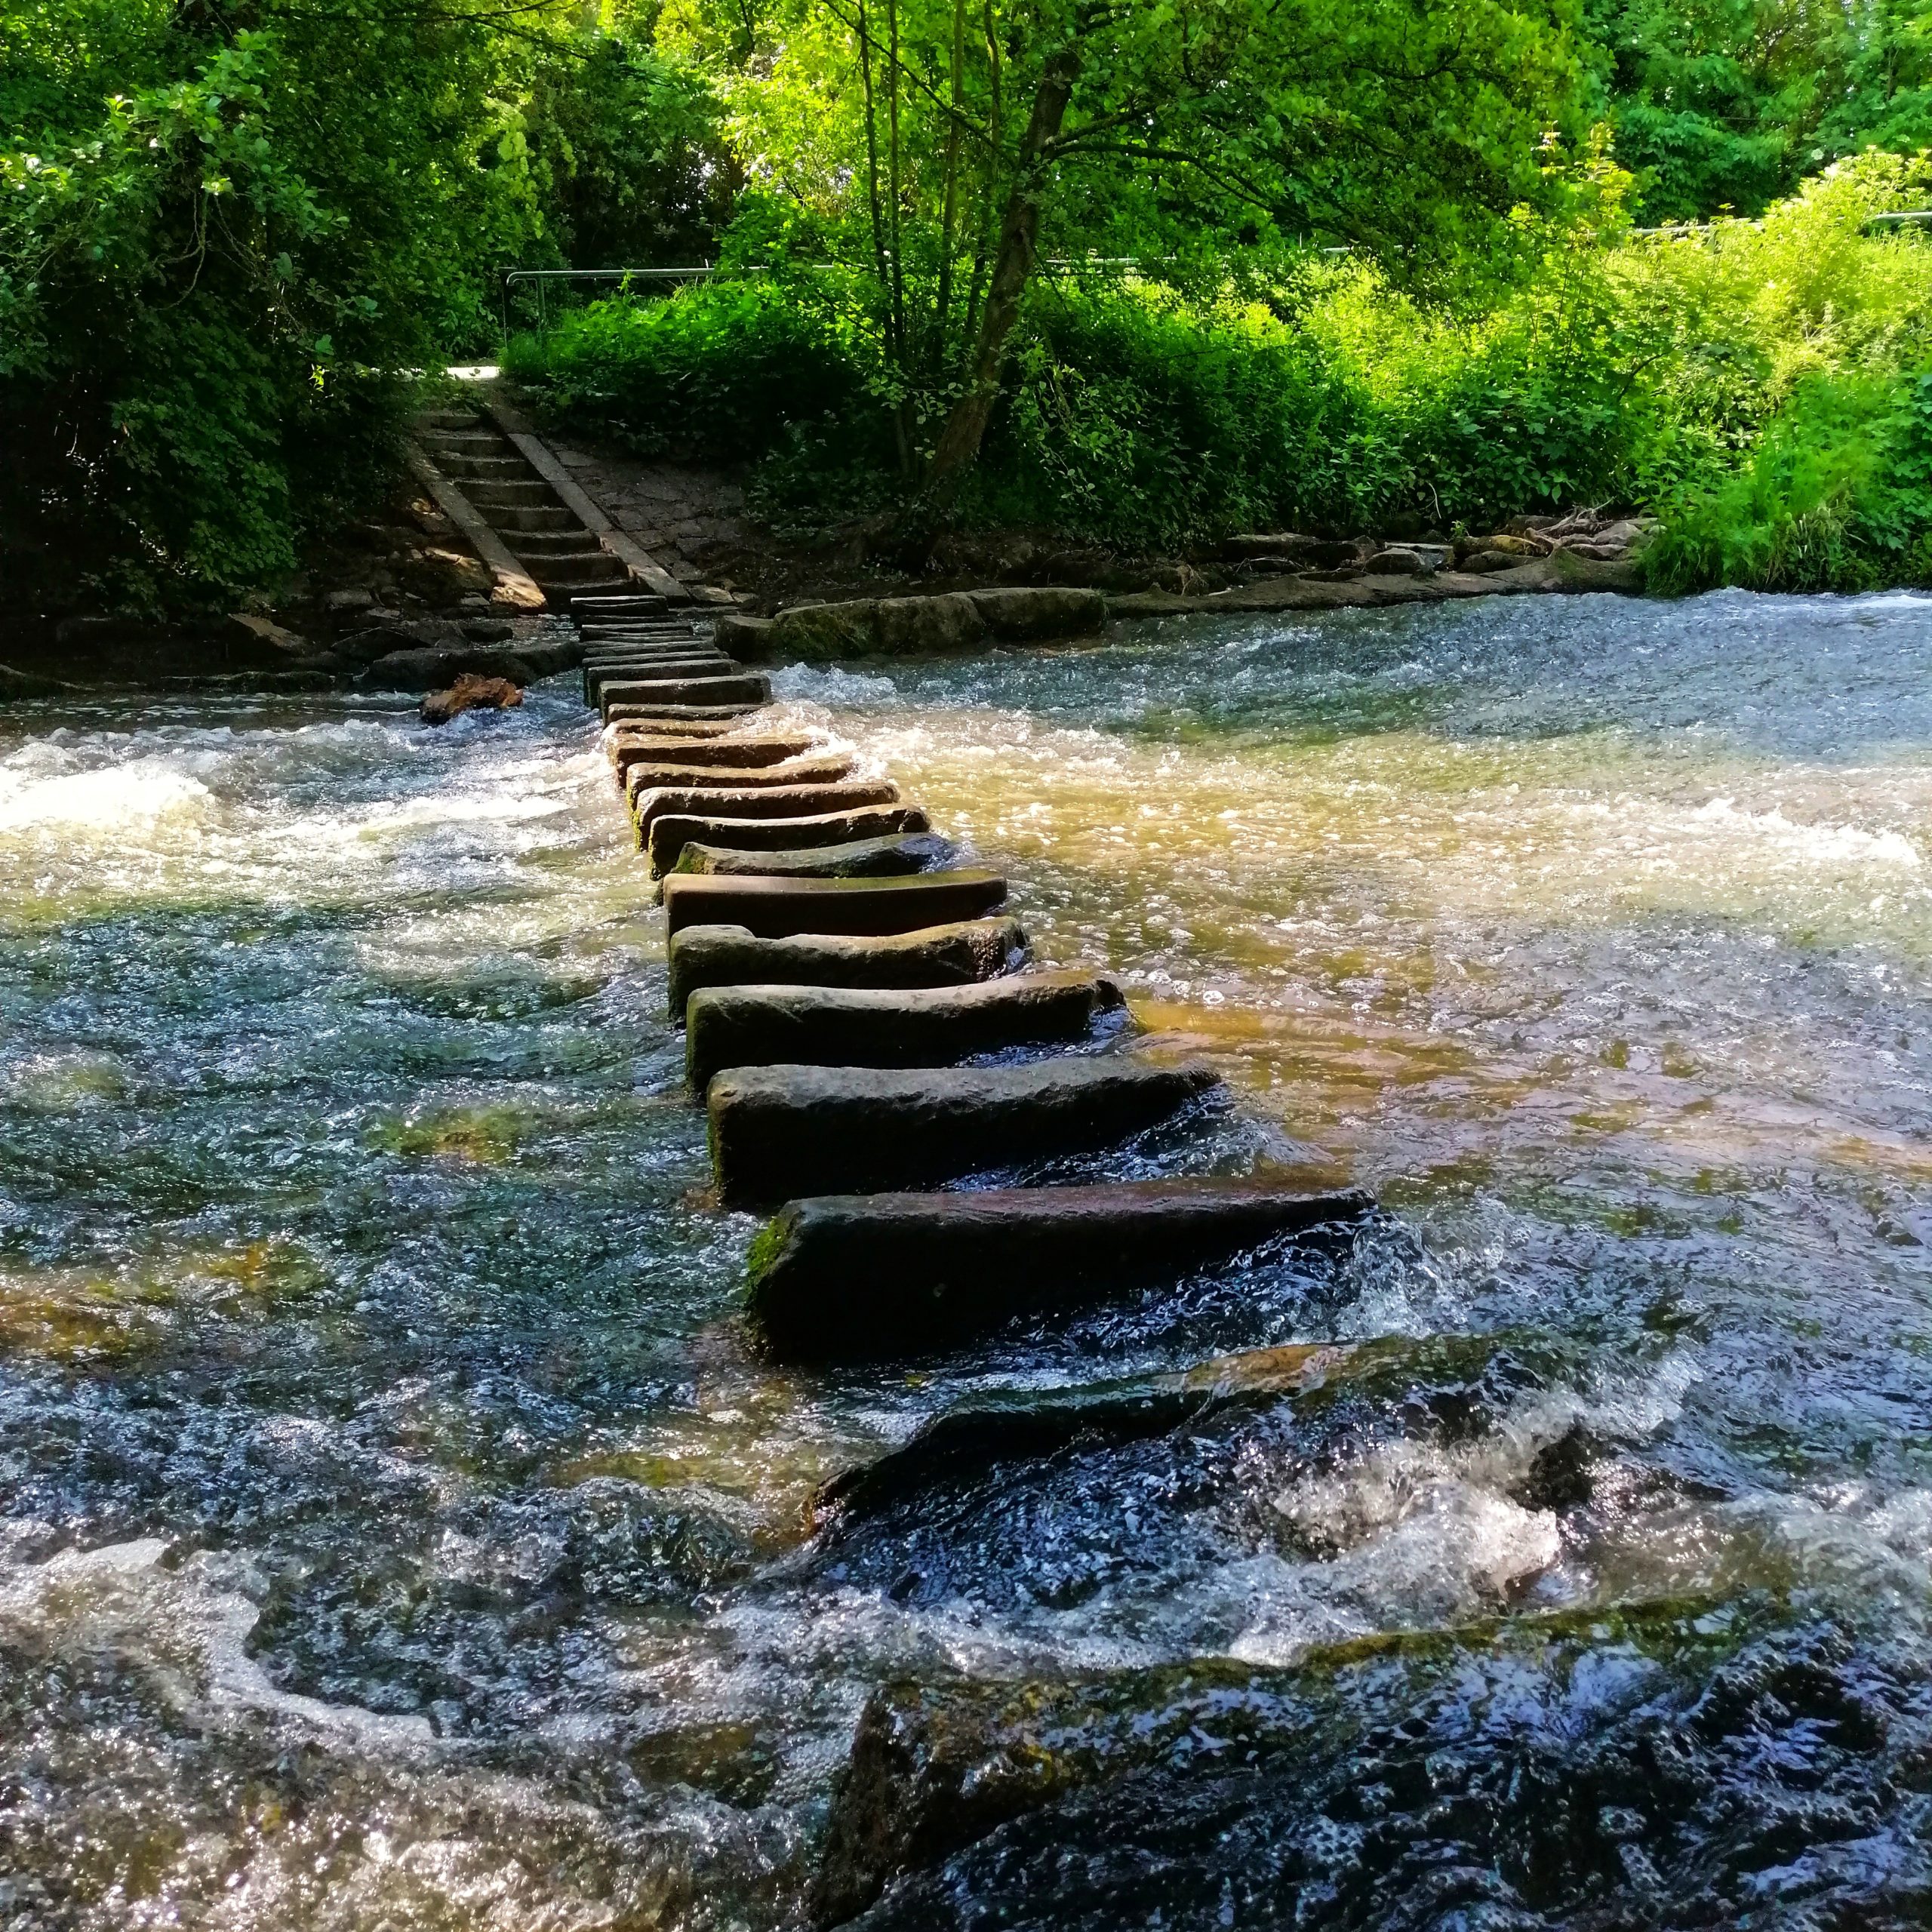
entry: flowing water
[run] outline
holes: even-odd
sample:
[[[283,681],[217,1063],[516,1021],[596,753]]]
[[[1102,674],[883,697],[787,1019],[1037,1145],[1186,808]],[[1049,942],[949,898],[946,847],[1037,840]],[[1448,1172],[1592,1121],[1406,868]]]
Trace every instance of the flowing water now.
[[[1932,1914],[1932,600],[1722,597],[1669,607],[1594,598],[1137,626],[1083,648],[780,677],[1011,878],[1042,959],[1107,963],[1124,979],[1149,1052],[1208,1056],[1236,1091],[1233,1108],[1078,1172],[1293,1171],[1372,1187],[1385,1208],[1352,1244],[1284,1254],[894,1369],[805,1375],[761,1362],[735,1313],[749,1219],[718,1214],[664,1002],[660,928],[589,720],[566,681],[435,733],[384,700],[238,698],[17,706],[0,730],[0,1920],[23,1927],[771,1927],[801,1919],[834,1775],[873,1686],[1091,1680],[1206,1657],[1306,1669],[1325,1701],[1285,1777],[1154,1770],[1007,1829],[878,1909],[891,1925],[1917,1924]],[[1166,1371],[1238,1350],[1309,1341],[1374,1343],[1344,1400],[1260,1407],[1146,1441],[992,1467],[835,1538],[806,1539],[811,1491],[958,1401]],[[1411,1642],[1359,1683],[1333,1662],[1374,1636]]]

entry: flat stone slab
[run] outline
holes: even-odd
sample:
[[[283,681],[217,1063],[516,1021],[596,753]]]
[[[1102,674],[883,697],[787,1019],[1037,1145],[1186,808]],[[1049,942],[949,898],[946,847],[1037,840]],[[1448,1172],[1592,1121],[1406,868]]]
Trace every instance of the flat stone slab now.
[[[669,875],[664,884],[668,931],[697,924],[737,924],[767,938],[808,933],[870,935],[909,932],[924,926],[982,917],[1004,902],[1007,882],[989,868],[963,868],[906,878],[831,880]]]
[[[1014,1066],[913,1071],[780,1064],[734,1069],[714,1076],[706,1097],[714,1176],[728,1206],[771,1203],[816,1194],[878,1192],[925,1186],[1021,1161],[1103,1149],[1162,1122],[1220,1088],[1219,1078],[1205,1066],[1161,1066],[1118,1055],[1062,1058]]]
[[[754,1244],[750,1266],[750,1304],[774,1348],[789,1361],[863,1359],[949,1346],[987,1332],[1014,1317],[1076,1306],[1186,1274],[1276,1240],[1357,1222],[1371,1209],[1371,1197],[1358,1191],[1312,1193],[1247,1180],[1161,1180],[1081,1187],[823,1197],[789,1203]],[[717,1026],[715,1003],[762,995],[767,989],[702,991],[691,1000],[688,1057]],[[1026,986],[1031,975],[969,991]]]
[[[774,983],[829,986],[906,988],[968,984],[1016,971],[1026,960],[1029,941],[1017,919],[1001,917],[943,924],[891,937],[804,935],[774,939],[758,937],[743,927],[720,924],[690,925],[671,937],[668,947],[669,1011],[675,1022],[683,1022],[689,997],[704,987]]]
[[[662,706],[672,704],[720,705],[728,703],[763,704],[770,703],[769,680],[762,675],[740,672],[731,675],[684,678],[625,678],[605,681],[600,688],[600,701],[605,707],[607,722],[611,715],[607,707],[618,704]]]
[[[722,782],[739,791],[794,790],[803,786],[835,784],[850,778],[855,761],[850,753],[821,750],[816,755],[801,756],[768,766],[737,769],[721,775]],[[628,797],[664,787],[720,782],[720,777],[694,771],[687,761],[636,761],[621,768],[621,779]]]
[[[918,808],[892,805],[769,820],[677,814],[660,815],[651,823],[648,846],[653,875],[673,870],[686,844],[694,841],[744,852],[796,850],[872,838],[924,832],[931,829],[927,815]]]
[[[808,848],[747,851],[694,841],[687,843],[674,871],[679,875],[843,878],[903,876],[936,871],[951,865],[958,856],[957,848],[941,836],[928,833],[873,837]]]
[[[930,1068],[1014,1046],[1079,1041],[1088,1035],[1096,1015],[1124,1005],[1118,984],[1108,978],[1080,971],[1050,971],[950,986],[900,989],[838,988],[793,984],[753,984],[707,989],[692,995],[687,1009],[687,1072],[693,1086],[702,1091],[713,1075],[730,1066],[772,1063]]]
[[[741,728],[743,722],[763,708],[759,703],[743,703],[716,705],[683,705],[667,708],[649,704],[607,702],[601,709],[607,731],[629,727],[646,728],[654,732],[673,731],[694,735],[720,735]]]
[[[612,665],[585,665],[580,685],[586,702],[596,704],[606,686],[647,678],[664,681],[737,675],[739,668],[731,660],[709,655],[686,654],[651,660],[633,660]]]
[[[647,844],[655,819],[665,815],[724,817],[737,819],[779,819],[897,804],[900,801],[897,785],[884,779],[847,780],[835,783],[784,786],[766,789],[723,783],[669,785],[631,793],[629,804],[641,846]]]
[[[822,749],[822,741],[803,734],[773,734],[694,739],[679,734],[645,732],[626,728],[607,735],[605,749],[612,764],[620,771],[635,764],[655,762],[733,769],[765,767]]]

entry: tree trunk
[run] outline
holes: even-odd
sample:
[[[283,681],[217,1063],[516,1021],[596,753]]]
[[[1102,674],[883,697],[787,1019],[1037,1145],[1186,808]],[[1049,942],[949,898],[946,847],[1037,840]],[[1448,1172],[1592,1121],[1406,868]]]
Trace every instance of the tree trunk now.
[[[1080,65],[1078,42],[1070,44],[1048,58],[1041,76],[998,235],[992,272],[969,364],[968,388],[944,426],[934,454],[931,478],[942,491],[950,488],[977,459],[998,392],[1004,343],[1018,318],[1022,297],[1035,265],[1041,201],[1047,180],[1050,150],[1061,128]]]

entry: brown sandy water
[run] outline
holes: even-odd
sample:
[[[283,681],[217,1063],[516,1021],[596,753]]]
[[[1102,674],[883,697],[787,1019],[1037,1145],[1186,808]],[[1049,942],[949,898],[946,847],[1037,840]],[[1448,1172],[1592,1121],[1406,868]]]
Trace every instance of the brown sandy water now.
[[[1092,648],[783,677],[984,856],[1005,863],[1041,957],[1118,970],[1155,1052],[1204,1052],[1238,1090],[1235,1111],[1072,1172],[1238,1171],[1263,1162],[1372,1186],[1389,1211],[1346,1251],[1278,1256],[901,1370],[807,1377],[762,1364],[735,1316],[746,1219],[716,1215],[662,1000],[661,935],[591,727],[567,687],[434,734],[377,702],[19,706],[0,730],[0,1915],[27,1926],[775,1926],[796,1918],[831,1780],[866,1691],[884,1678],[1050,1678],[1212,1657],[1284,1666],[1377,1632],[1438,1633],[1469,1675],[1417,1709],[1417,1751],[1463,1766],[1432,1795],[1378,1800],[1411,1861],[1491,1875],[1470,1892],[1383,1891],[1266,1861],[1356,1831],[1331,1797],[1164,1786],[1042,1826],[1068,1860],[988,1847],[881,1922],[1084,1924],[1912,1923],[1927,1908],[1928,1478],[1932,601],[1715,598],[1673,607],[1594,598],[1126,629]],[[1171,1370],[1244,1347],[1410,1338],[1415,1372],[1341,1406],[996,1475],[832,1553],[801,1542],[811,1488],[958,1399]],[[1491,1666],[1492,1621],[1598,1614],[1580,1663]],[[1703,1649],[1640,1655],[1614,1614],[1664,1600],[1689,1605]],[[1628,1777],[1610,1802],[1601,1753],[1680,1737],[1682,1777]],[[1345,1783],[1387,1712],[1362,1705],[1324,1764]],[[1558,1853],[1512,1849],[1518,1826],[1575,1814]],[[1432,1337],[1469,1343],[1449,1392]],[[1546,1480],[1565,1444],[1589,1480]]]

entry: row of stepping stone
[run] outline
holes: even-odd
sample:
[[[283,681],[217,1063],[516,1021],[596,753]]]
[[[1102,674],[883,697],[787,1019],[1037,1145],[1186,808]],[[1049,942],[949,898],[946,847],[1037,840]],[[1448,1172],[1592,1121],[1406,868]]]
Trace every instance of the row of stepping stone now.
[[[815,733],[776,721],[768,679],[719,649],[712,623],[641,595],[576,597],[571,608],[584,639],[583,694],[605,720],[605,743],[667,915],[670,1016],[685,1026],[688,1078],[706,1107],[714,1176],[725,1206],[777,1211],[751,1253],[751,1307],[774,1351],[794,1361],[889,1355],[967,1340],[1018,1313],[1116,1293],[1367,1211],[1358,1193],[1311,1193],[1259,1180],[1166,1180],[1088,1186],[937,1191],[977,1174],[1105,1149],[1220,1100],[1218,1080],[1201,1065],[1163,1066],[1111,1047],[1128,1023],[1118,986],[1092,971],[1037,970],[998,871],[968,864],[890,780],[861,776],[851,754]],[[1013,1049],[1086,1047],[1089,1051],[965,1065]]]

